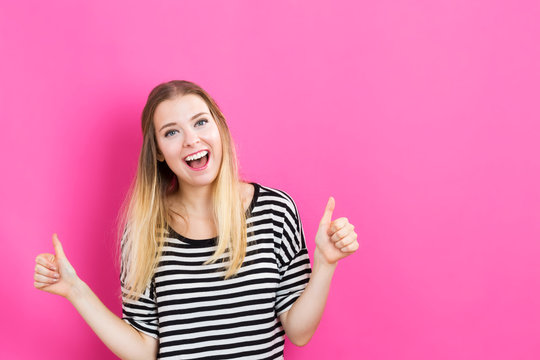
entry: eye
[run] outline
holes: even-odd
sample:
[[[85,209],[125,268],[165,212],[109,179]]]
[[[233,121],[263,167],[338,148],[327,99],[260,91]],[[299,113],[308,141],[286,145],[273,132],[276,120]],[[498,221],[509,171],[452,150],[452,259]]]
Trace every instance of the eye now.
[[[201,124],[200,126],[204,125],[204,124],[208,123],[208,120],[206,119],[201,119],[197,121],[196,124],[196,125]]]
[[[170,136],[168,135],[170,134],[177,131],[178,130],[170,130],[166,132],[164,136],[166,137]]]

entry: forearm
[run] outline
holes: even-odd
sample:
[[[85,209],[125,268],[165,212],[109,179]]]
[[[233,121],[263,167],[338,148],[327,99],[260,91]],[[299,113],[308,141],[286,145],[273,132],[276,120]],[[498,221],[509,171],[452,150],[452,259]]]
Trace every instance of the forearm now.
[[[307,344],[313,335],[318,325],[323,314],[330,287],[331,282],[337,263],[331,264],[326,263],[319,255],[317,248],[315,251],[314,262],[309,282],[301,295],[295,302],[286,314],[282,322],[288,338],[296,345],[301,346]]]
[[[141,334],[134,328],[110,311],[99,299],[88,286],[87,284],[80,280],[68,299],[74,306],[87,323],[108,348],[116,355],[122,359],[156,359],[155,350],[145,342]]]

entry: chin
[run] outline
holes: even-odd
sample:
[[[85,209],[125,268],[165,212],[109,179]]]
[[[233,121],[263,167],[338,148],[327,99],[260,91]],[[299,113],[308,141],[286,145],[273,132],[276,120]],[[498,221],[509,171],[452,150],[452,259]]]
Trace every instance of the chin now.
[[[197,187],[212,185],[217,179],[217,175],[213,177],[202,177],[198,179],[192,179],[194,178],[186,179],[178,179],[180,186],[184,184],[188,186]]]

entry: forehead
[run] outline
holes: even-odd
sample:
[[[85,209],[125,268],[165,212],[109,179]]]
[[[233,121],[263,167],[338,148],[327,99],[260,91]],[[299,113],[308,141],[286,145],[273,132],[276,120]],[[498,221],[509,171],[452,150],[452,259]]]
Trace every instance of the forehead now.
[[[189,94],[166,100],[160,103],[157,107],[154,114],[154,123],[158,129],[159,125],[168,122],[188,122],[192,117],[192,116],[201,112],[205,112],[210,113],[209,109],[205,102],[200,96],[193,94]]]

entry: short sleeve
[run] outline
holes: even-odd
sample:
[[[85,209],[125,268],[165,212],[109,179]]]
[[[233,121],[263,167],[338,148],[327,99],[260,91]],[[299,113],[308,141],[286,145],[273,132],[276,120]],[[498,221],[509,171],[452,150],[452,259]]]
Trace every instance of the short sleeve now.
[[[158,323],[156,299],[155,288],[153,278],[152,280],[138,300],[128,299],[127,297],[128,291],[126,288],[122,277],[123,269],[121,270],[120,280],[122,295],[122,319],[139,331],[157,339],[159,337],[158,332]]]
[[[302,225],[296,205],[290,196],[286,195],[287,199],[286,198],[283,221],[283,230],[277,256],[280,279],[277,290],[275,310],[277,316],[289,310],[296,300],[302,293],[309,281],[311,270],[310,260],[305,241]]]

